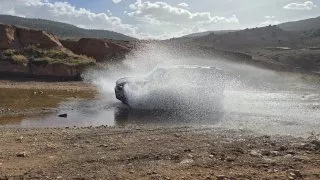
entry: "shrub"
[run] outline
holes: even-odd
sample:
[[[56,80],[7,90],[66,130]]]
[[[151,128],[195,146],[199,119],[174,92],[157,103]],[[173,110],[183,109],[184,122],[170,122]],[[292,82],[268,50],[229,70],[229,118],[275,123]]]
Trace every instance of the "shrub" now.
[[[27,65],[28,61],[28,59],[23,55],[14,55],[10,58],[12,59],[14,63],[22,65]]]

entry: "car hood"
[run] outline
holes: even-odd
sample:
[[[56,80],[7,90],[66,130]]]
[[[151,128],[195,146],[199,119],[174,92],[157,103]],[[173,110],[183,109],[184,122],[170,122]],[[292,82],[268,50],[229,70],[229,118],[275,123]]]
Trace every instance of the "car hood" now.
[[[143,78],[131,77],[124,77],[122,78],[121,78],[116,81],[116,85],[122,85],[126,84],[130,82],[130,83],[134,83],[147,82],[147,80]]]

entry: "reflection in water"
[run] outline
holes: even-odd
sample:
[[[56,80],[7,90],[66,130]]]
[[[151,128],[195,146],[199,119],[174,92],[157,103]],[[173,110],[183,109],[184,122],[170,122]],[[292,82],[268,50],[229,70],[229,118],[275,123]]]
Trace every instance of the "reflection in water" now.
[[[124,105],[116,107],[114,112],[115,124],[119,126],[124,126],[128,124],[138,124],[159,125],[163,126],[180,125],[213,125],[218,123],[224,116],[224,112],[220,111],[212,112],[190,111],[186,112],[186,111],[171,110],[173,111],[165,110],[144,110],[132,109]]]
[[[20,119],[18,120],[10,118],[9,120],[4,121],[0,121],[0,125],[8,127],[20,127],[24,128],[35,127],[51,127],[94,126],[99,126],[103,125],[114,126],[141,125],[169,125],[167,126],[176,125],[214,125],[220,121],[224,114],[221,108],[222,106],[220,102],[219,106],[221,111],[217,112],[216,111],[210,112],[209,109],[217,109],[213,107],[209,107],[204,110],[197,109],[179,110],[142,110],[132,109],[112,98],[111,99],[99,100],[98,99],[92,100],[81,100],[66,102],[60,105],[56,113],[43,114]],[[67,118],[58,117],[59,114],[67,114]]]

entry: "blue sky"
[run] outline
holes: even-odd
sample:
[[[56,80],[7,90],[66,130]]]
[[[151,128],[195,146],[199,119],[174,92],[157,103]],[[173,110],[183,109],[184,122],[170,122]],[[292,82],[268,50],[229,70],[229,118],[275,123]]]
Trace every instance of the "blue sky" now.
[[[162,39],[181,36],[192,33],[211,30],[239,29],[277,24],[283,22],[320,16],[320,0],[217,0],[140,0],[1,0],[0,9],[0,14],[7,14],[32,18],[40,18],[53,20],[73,24],[80,27],[92,29],[102,29],[115,31],[139,38],[153,38]]]

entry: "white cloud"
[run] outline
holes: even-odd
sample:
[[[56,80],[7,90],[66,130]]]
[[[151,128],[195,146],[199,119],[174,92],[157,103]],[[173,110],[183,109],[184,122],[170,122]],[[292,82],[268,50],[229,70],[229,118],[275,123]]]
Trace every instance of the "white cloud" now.
[[[275,19],[277,17],[273,16],[264,16],[265,19]]]
[[[181,3],[180,3],[177,5],[185,8],[189,7],[189,5],[187,3],[183,2]]]
[[[280,21],[276,20],[276,16],[264,16],[265,19],[267,19],[260,24],[263,26],[272,25],[276,25],[282,23]]]
[[[31,18],[43,18],[63,22],[73,24],[81,27],[93,29],[102,29],[115,31],[129,35],[133,36],[136,35],[136,28],[131,25],[123,23],[121,19],[110,14],[100,13],[95,13],[83,8],[78,9],[70,4],[66,2],[50,2],[47,0],[1,0],[0,9],[0,14],[8,14],[21,16]]]
[[[122,1],[123,0],[111,0],[115,3],[118,3]]]
[[[151,30],[158,31],[159,35],[163,34],[167,34],[171,36],[179,36],[203,30],[208,30],[212,27],[221,24],[238,24],[239,21],[235,15],[228,17],[214,16],[209,12],[192,12],[186,8],[177,6],[173,6],[165,2],[154,2],[137,0],[136,2],[130,5],[131,12],[127,12],[128,16],[135,18],[144,24],[144,28],[147,28]]]
[[[289,10],[312,10],[312,9],[317,7],[316,4],[315,4],[311,1],[306,1],[303,3],[291,3],[284,6],[283,8]]]

